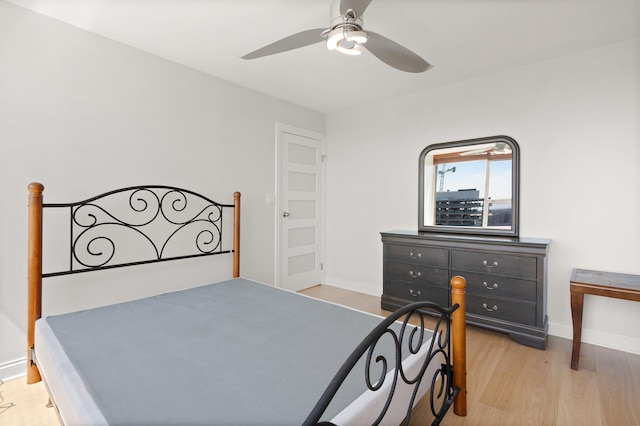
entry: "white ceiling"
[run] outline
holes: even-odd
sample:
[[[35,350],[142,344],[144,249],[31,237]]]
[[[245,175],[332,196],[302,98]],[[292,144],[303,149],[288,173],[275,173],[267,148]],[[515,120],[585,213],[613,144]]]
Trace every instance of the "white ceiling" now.
[[[527,64],[611,43],[640,35],[640,0],[374,0],[364,15],[364,27],[379,33],[405,46],[426,59],[435,67],[425,73],[411,74],[390,68],[367,52],[356,58],[328,51],[322,43],[259,59],[243,60],[240,56],[293,33],[308,29],[328,27],[330,0],[7,0],[10,2],[150,53],[255,90],[320,111],[328,112]]]

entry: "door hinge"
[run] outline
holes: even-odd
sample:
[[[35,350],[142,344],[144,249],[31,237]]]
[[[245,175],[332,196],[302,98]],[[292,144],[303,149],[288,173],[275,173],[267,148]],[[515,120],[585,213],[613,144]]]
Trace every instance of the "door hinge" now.
[[[322,261],[320,264],[320,270],[323,270],[324,269],[324,265]]]
[[[327,155],[321,155],[321,162],[324,163],[326,161]]]

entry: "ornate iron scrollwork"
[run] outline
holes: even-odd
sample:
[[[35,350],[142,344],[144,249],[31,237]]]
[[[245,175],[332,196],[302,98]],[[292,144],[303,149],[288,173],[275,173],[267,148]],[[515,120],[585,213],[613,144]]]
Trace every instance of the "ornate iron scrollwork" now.
[[[233,208],[233,204],[220,204],[192,191],[168,186],[137,186],[112,191],[81,202],[66,204],[46,204],[42,207],[68,207],[70,211],[70,262],[68,270],[46,274],[42,276],[53,276],[87,271],[100,268],[109,268],[231,252],[222,248],[223,208]]]
[[[375,392],[384,388],[388,393],[383,408],[373,424],[377,425],[382,421],[390,406],[397,386],[401,381],[412,387],[410,400],[407,405],[405,424],[409,423],[411,412],[424,380],[430,380],[429,395],[430,408],[434,417],[433,424],[438,425],[457,396],[459,388],[453,386],[453,372],[451,348],[451,314],[458,308],[457,304],[447,309],[431,302],[416,302],[399,309],[382,321],[357,347],[335,376],[303,425],[330,425],[330,422],[319,422],[337,391],[359,361],[366,354],[364,378],[368,390]],[[417,371],[409,373],[402,362],[407,351],[414,355],[421,351],[428,342],[428,346],[424,360]],[[426,309],[438,315],[431,340],[427,338],[424,323]],[[395,349],[393,355],[378,353],[377,349],[381,341],[390,338]],[[423,377],[431,363],[436,363],[435,375],[431,378]],[[404,316],[399,330],[394,324]],[[379,374],[371,374],[374,367]]]

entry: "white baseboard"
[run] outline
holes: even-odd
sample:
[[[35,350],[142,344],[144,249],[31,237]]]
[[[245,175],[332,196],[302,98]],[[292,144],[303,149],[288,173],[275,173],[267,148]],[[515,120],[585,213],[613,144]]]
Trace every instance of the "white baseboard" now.
[[[364,283],[355,281],[332,277],[326,277],[323,284],[340,288],[357,292],[375,296],[380,297],[382,293],[382,288],[377,286],[373,286],[369,283]]]
[[[640,339],[586,328],[582,328],[582,342],[625,352],[636,354],[640,354]],[[572,340],[573,336],[573,329],[571,325],[563,324],[549,321],[549,334],[552,335],[565,338]]]
[[[7,362],[0,364],[0,379],[6,381],[21,377],[26,375],[26,358],[23,358]]]

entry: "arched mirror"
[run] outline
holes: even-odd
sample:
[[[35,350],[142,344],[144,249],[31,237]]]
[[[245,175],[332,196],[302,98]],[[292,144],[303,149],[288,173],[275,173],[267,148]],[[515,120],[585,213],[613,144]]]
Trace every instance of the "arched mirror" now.
[[[419,231],[430,232],[518,236],[519,184],[519,148],[515,140],[506,136],[497,136],[436,144],[426,147],[421,153],[419,159]]]

